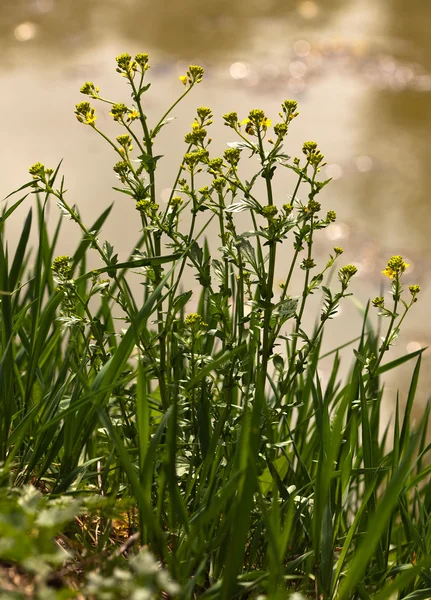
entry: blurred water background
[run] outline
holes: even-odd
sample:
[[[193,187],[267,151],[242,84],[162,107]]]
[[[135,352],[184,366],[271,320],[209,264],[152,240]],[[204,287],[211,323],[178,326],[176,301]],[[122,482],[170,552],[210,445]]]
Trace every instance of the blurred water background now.
[[[276,118],[283,99],[298,99],[301,116],[293,124],[286,148],[289,155],[299,155],[303,140],[316,140],[327,158],[324,176],[334,178],[321,197],[324,210],[336,210],[339,220],[325,231],[317,248],[323,259],[334,244],[345,247],[345,262],[354,262],[360,270],[353,289],[362,302],[379,294],[381,285],[388,286],[381,272],[391,254],[402,254],[411,265],[405,282],[422,284],[421,297],[409,316],[390,358],[431,344],[430,307],[431,239],[430,231],[431,149],[431,3],[423,0],[301,0],[217,0],[213,2],[157,0],[2,0],[0,7],[0,73],[1,165],[0,194],[2,198],[28,179],[27,168],[37,160],[54,167],[62,157],[69,203],[76,203],[86,224],[90,224],[109,203],[116,203],[101,238],[112,241],[121,260],[126,258],[138,236],[137,213],[127,197],[111,190],[116,183],[111,167],[118,158],[95,132],[78,124],[73,113],[75,103],[83,99],[78,89],[85,80],[95,81],[104,96],[117,101],[127,101],[127,87],[115,71],[114,57],[123,52],[149,52],[153,87],[146,98],[148,114],[157,117],[183,90],[178,78],[190,63],[205,67],[205,79],[175,112],[176,119],[160,138],[162,182],[158,191],[160,204],[169,196],[169,187],[185,149],[183,139],[198,105],[211,106],[215,116],[212,155],[220,153],[233,136],[220,119],[224,113],[235,109],[243,119],[251,108],[263,108],[268,116]],[[360,318],[354,305],[346,306],[331,326],[329,348],[355,335]],[[58,250],[62,254],[73,253],[79,233],[67,222]],[[12,247],[31,202],[30,198],[8,229]],[[419,398],[428,399],[431,351],[427,351]],[[120,133],[106,111],[99,112],[98,126],[114,135]],[[412,364],[388,385],[404,390]],[[290,189],[281,183],[277,189],[278,205],[286,202]],[[59,217],[54,205],[50,217]],[[282,264],[278,273],[282,282]]]

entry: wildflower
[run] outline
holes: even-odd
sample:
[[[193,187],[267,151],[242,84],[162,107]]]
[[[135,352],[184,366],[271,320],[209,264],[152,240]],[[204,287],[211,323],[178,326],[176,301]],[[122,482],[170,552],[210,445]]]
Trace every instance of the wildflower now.
[[[194,329],[207,326],[207,324],[203,322],[202,318],[199,314],[195,313],[191,313],[186,316],[185,321],[186,326],[190,328],[190,329]]]
[[[314,153],[317,149],[317,143],[313,141],[308,141],[303,144],[302,152],[308,157]]]
[[[142,199],[137,202],[135,206],[136,208],[139,212],[151,217],[156,213],[159,208],[158,204],[154,203],[149,199]]]
[[[133,149],[131,136],[127,134],[117,136],[116,140],[124,150],[130,151]]]
[[[135,61],[143,70],[147,70],[149,67],[148,63],[149,57],[147,53],[138,53],[135,57]]]
[[[262,208],[262,215],[269,220],[272,220],[278,212],[278,210],[276,206],[272,205],[269,205]]]
[[[300,266],[301,269],[305,270],[309,270],[315,267],[316,265],[314,259],[310,258],[304,258]]]
[[[375,297],[373,301],[372,302],[373,306],[379,308],[384,308],[384,297]]]
[[[347,275],[350,277],[354,276],[357,272],[357,267],[351,264],[348,264],[340,269],[340,273]]]
[[[419,293],[421,289],[419,285],[410,285],[409,288],[409,290],[412,296],[412,302],[417,302],[417,298],[416,297],[418,293]]]
[[[214,178],[213,185],[212,183],[214,189],[219,193],[222,193],[223,189],[224,188],[226,184],[226,180],[224,178],[220,177],[215,179]]]
[[[70,257],[66,255],[62,255],[54,259],[52,266],[52,270],[59,278],[63,280],[67,280],[70,278],[71,270],[70,261]]]
[[[92,126],[94,126],[96,119],[95,109],[91,107],[90,103],[87,100],[76,105],[75,114],[79,122]]]
[[[316,167],[323,161],[324,157],[324,155],[320,152],[314,152],[316,153],[312,153],[309,158],[310,162],[310,164]],[[317,182],[315,183],[320,183],[318,182]]]
[[[329,212],[328,210],[326,217],[326,221],[330,223],[331,222],[335,222],[337,217],[336,212],[331,210]]]
[[[298,114],[299,113],[296,113],[298,105],[297,106],[297,101],[293,100],[285,100],[282,105],[282,110],[288,117],[292,118]]]
[[[199,162],[205,162],[208,158],[208,151],[201,149],[194,152],[187,153],[184,157],[184,162],[190,170],[195,168]]]
[[[312,141],[308,141],[303,144],[302,151],[306,156],[310,164],[316,167],[321,163],[324,157],[322,153],[318,150],[316,142]]]
[[[33,177],[33,179],[40,179],[44,177],[45,172],[45,168],[43,164],[39,162],[38,162],[34,164],[29,168],[29,172]]]
[[[127,117],[129,122],[132,121],[137,120],[135,119],[139,118],[139,113],[136,109],[132,109],[132,110],[128,112]]]
[[[206,107],[198,107],[197,110],[198,117],[201,119],[202,123],[207,119],[211,119],[212,115],[212,112],[210,108]],[[207,121],[207,125],[211,123]]]
[[[274,127],[274,131],[276,135],[280,138],[284,137],[287,133],[288,129],[288,127],[286,123],[277,123]]]
[[[300,163],[300,159],[297,157],[296,156],[293,160],[294,165],[297,167],[299,167]]]
[[[283,205],[283,208],[286,213],[286,215],[290,215],[292,213],[293,209],[293,205],[289,203]]]
[[[189,68],[187,75],[188,74],[193,83],[200,83],[202,80],[204,73],[204,69],[200,66],[194,65],[190,65]]]
[[[185,136],[185,143],[197,145],[201,144],[207,135],[206,129],[201,126],[196,120],[192,124],[192,132],[187,133]]]
[[[224,115],[223,116],[224,122],[225,120],[225,125],[235,129],[238,124],[238,116],[236,112],[231,112]]]
[[[253,124],[258,125],[263,121],[265,120],[265,115],[263,110],[261,109],[252,109],[249,113],[248,119],[253,123]]]
[[[399,277],[406,269],[410,265],[403,261],[403,259],[400,255],[396,255],[391,257],[391,258],[388,262],[387,267],[381,273],[392,279]]]
[[[338,273],[338,277],[344,289],[346,288],[350,280],[357,272],[357,267],[351,264],[348,264],[340,269]]]
[[[113,117],[114,121],[121,121],[125,114],[127,113],[128,109],[126,105],[122,103],[115,103],[117,104],[113,104],[111,108],[110,115]]]
[[[198,152],[189,152],[191,153],[187,153],[184,157],[184,161],[188,168],[192,169],[199,163],[199,159]]]
[[[99,96],[99,88],[95,86],[93,82],[85,82],[80,89],[80,92],[85,95],[87,95],[93,98],[98,98]]]
[[[116,57],[117,67],[116,71],[123,74],[123,76],[132,76],[137,69],[137,62],[133,60],[129,53],[124,53]]]
[[[344,251],[343,248],[337,246],[333,248],[334,251],[337,256],[341,255]]]
[[[123,135],[119,135],[116,139],[119,144],[123,146],[126,146],[130,144],[132,140],[131,141],[131,136],[128,134],[124,134]]]
[[[244,119],[241,123],[241,125],[246,125],[245,131],[250,135],[255,135],[255,128],[265,130],[272,125],[271,119],[266,118],[263,110],[259,109],[254,109],[250,111],[248,118]]]
[[[132,60],[130,54],[126,53],[124,53],[116,57],[116,61],[119,68],[124,70],[128,68],[131,61]]]
[[[310,200],[306,208],[309,210],[306,212],[314,213],[318,212],[321,208],[321,204],[318,202],[314,200]]]
[[[212,159],[208,162],[208,170],[210,173],[215,175],[221,172],[221,169],[223,165],[223,160],[220,156],[216,158]]]
[[[170,205],[172,208],[173,209],[177,209],[181,206],[183,202],[182,198],[178,196],[175,196],[171,198]]]
[[[186,87],[187,83],[192,86],[196,83],[200,83],[202,81],[204,70],[202,67],[195,65],[190,65],[186,75],[180,76],[179,79]]]
[[[229,148],[225,150],[224,155],[225,160],[234,167],[236,167],[239,161],[241,156],[241,151],[237,148]]]
[[[130,170],[130,168],[129,164],[125,161],[119,161],[114,165],[113,169],[115,173],[119,176],[120,180],[124,183],[127,176]]]

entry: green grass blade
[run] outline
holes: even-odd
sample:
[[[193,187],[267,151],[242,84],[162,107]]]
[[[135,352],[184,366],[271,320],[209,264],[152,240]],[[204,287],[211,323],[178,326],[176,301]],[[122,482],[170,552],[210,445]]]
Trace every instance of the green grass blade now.
[[[370,518],[368,530],[354,556],[348,570],[347,574],[341,586],[338,598],[338,600],[348,600],[352,591],[361,580],[366,569],[368,562],[379,542],[382,534],[387,526],[392,513],[397,503],[399,495],[403,489],[405,481],[411,467],[411,461],[416,446],[419,440],[419,434],[417,433],[411,438],[403,460],[387,486],[384,495],[380,498],[374,515]]]

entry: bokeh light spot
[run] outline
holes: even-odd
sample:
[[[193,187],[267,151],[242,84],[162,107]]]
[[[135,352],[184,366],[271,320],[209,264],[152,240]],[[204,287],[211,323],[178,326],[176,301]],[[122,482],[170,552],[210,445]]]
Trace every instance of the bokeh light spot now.
[[[307,70],[307,67],[305,63],[301,61],[294,61],[290,64],[289,68],[290,74],[294,77],[298,78],[304,76]]]
[[[422,347],[421,343],[420,343],[416,341],[411,341],[406,345],[406,349],[408,353],[411,353],[420,350]]]
[[[327,227],[325,231],[327,236],[331,241],[345,239],[349,237],[350,233],[350,228],[347,224],[343,223],[333,223]]]
[[[343,170],[341,166],[335,163],[331,164],[328,164],[325,168],[325,172],[326,176],[333,179],[333,180],[337,180],[343,176]]]
[[[229,71],[232,78],[237,80],[244,79],[247,75],[249,71],[248,67],[245,63],[241,62],[236,62],[232,64],[231,65]]]
[[[31,40],[35,36],[36,32],[36,27],[34,23],[28,22],[23,22],[14,29],[14,35],[17,41],[23,42]]]
[[[297,57],[303,58],[309,55],[311,50],[311,46],[309,42],[305,40],[299,40],[297,41],[296,41],[293,48],[295,53]]]
[[[54,0],[36,0],[35,5],[36,9],[40,12],[43,13],[47,13],[51,11],[54,7]]]
[[[367,172],[371,170],[373,166],[373,161],[371,157],[367,156],[363,155],[365,156],[358,156],[356,159],[356,166],[359,172]]]
[[[316,2],[310,0],[306,1],[300,3],[297,9],[300,16],[305,19],[311,19],[317,16],[319,12],[319,8]]]

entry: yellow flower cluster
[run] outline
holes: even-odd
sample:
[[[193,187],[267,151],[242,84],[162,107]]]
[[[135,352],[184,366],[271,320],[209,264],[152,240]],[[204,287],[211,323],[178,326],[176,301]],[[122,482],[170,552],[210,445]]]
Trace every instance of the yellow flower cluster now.
[[[190,330],[195,332],[200,329],[204,328],[208,326],[208,324],[204,322],[200,314],[195,313],[191,313],[186,316],[185,320],[185,324]]]
[[[97,117],[95,113],[95,109],[91,107],[90,103],[87,101],[83,101],[76,105],[75,114],[79,122],[87,125],[94,126]]]
[[[398,278],[410,265],[404,262],[402,257],[399,255],[395,255],[388,261],[388,265],[381,273],[392,279]]]
[[[245,125],[245,130],[247,134],[251,135],[255,135],[256,129],[261,129],[259,130],[266,131],[272,124],[272,120],[266,117],[264,113],[261,109],[254,109],[250,111],[250,112],[248,117],[242,121],[241,120],[240,126]]]
[[[185,87],[188,83],[191,86],[197,83],[201,82],[204,74],[204,70],[202,67],[195,65],[190,65],[188,70],[186,74],[179,77],[179,79]]]
[[[259,125],[265,130],[272,125],[272,120],[269,118],[265,118],[261,121],[260,121]],[[247,118],[241,121],[241,125],[246,125],[250,127],[248,128],[252,128],[251,122],[249,118]],[[246,130],[248,134],[247,128],[246,126]]]

